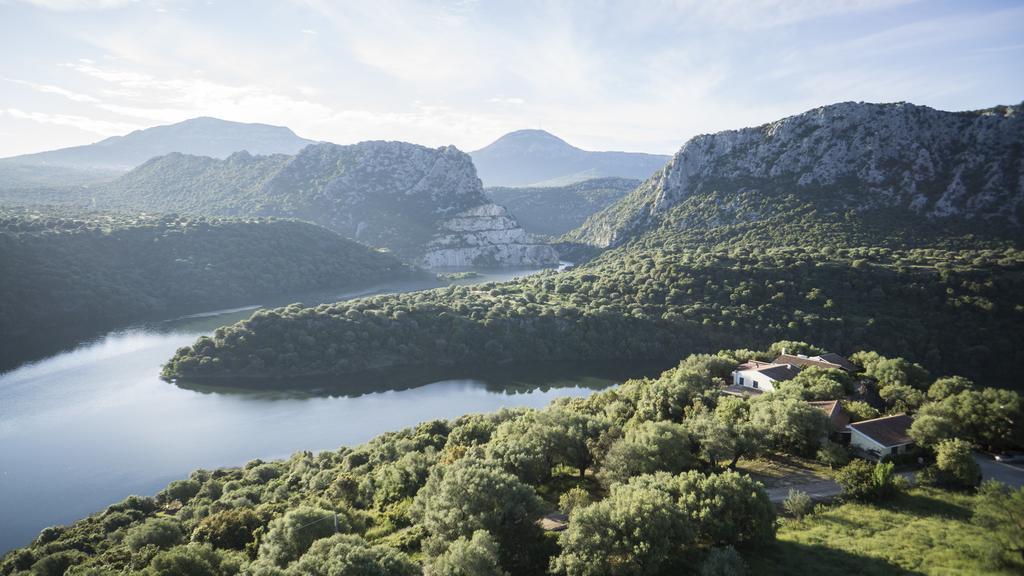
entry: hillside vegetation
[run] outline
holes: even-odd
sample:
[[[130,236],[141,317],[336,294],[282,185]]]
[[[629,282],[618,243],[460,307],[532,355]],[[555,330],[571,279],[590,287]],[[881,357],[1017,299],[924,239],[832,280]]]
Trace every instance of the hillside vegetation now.
[[[614,248],[589,263],[564,273],[541,275],[504,284],[465,287],[301,309],[297,307],[262,312],[178,352],[165,369],[173,377],[229,376],[252,377],[344,372],[382,366],[601,358],[670,358],[679,352],[765,344],[777,339],[811,339],[831,349],[877,348],[944,370],[1015,387],[1015,369],[1024,359],[1024,337],[1017,328],[1024,323],[1024,254],[1013,210],[994,203],[987,188],[999,179],[976,183],[955,198],[960,210],[940,216],[921,213],[924,207],[874,202],[881,196],[869,179],[857,179],[857,169],[831,184],[813,182],[768,188],[739,186],[724,175],[696,191],[678,183],[693,182],[675,174],[693,146],[687,144],[669,167],[568,237],[591,241],[611,213],[638,214],[632,207],[647,192],[663,212],[609,232]],[[992,139],[1018,137],[1005,131],[1002,122],[1017,122],[1012,109],[984,114],[943,114],[953,125],[932,127],[942,135],[965,122],[976,122]],[[925,111],[898,106],[891,111],[864,104],[855,134],[890,133],[891,114]],[[1009,178],[1008,146],[978,147],[970,165],[1001,167],[1000,178]],[[870,155],[875,139],[863,137],[862,146],[839,147],[850,156]],[[744,148],[725,148],[729,162],[745,165]],[[274,344],[284,341],[296,343],[286,355]],[[800,157],[813,175],[822,165]],[[842,104],[828,114],[807,114],[813,119],[850,109]],[[998,189],[1008,203],[1018,191]]]
[[[656,379],[638,379],[585,398],[559,399],[543,410],[516,409],[433,421],[375,438],[364,445],[320,453],[300,452],[283,462],[253,461],[240,468],[196,471],[152,497],[133,496],[71,526],[46,528],[30,546],[8,553],[0,562],[0,574],[108,574],[139,571],[147,575],[383,575],[482,576],[556,574],[571,576],[666,576],[726,565],[734,575],[748,563],[760,574],[793,574],[793,567],[818,567],[822,557],[839,559],[849,573],[884,574],[911,567],[938,574],[947,569],[1008,574],[1021,566],[1011,547],[1021,527],[986,524],[1000,521],[1000,513],[1024,513],[1024,491],[984,488],[976,501],[932,489],[876,505],[901,490],[891,479],[891,464],[872,466],[856,460],[841,470],[867,470],[868,486],[843,497],[872,503],[810,514],[801,525],[786,523],[777,539],[776,511],[761,483],[734,470],[738,462],[778,454],[824,459],[837,466],[850,457],[841,446],[825,442],[830,420],[803,398],[831,386],[841,398],[849,377],[809,368],[782,391],[747,400],[720,394],[726,378],[740,361],[772,358],[780,349],[807,350],[806,343],[778,342],[768,351],[735,350],[689,357]],[[932,380],[921,366],[863,351],[852,358],[866,366],[862,381],[883,391],[911,387],[925,401],[912,432],[925,446],[944,445],[932,432],[940,428],[967,444],[1004,445],[1021,440],[1014,424],[1022,415],[1021,397],[1011,391],[976,388],[962,377]],[[974,544],[984,528],[997,535],[991,551],[956,558],[930,551],[924,560],[878,552],[882,535],[897,535],[922,549],[924,538],[937,548],[954,541],[950,528],[962,528]],[[568,513],[568,528],[557,535],[543,532],[539,520],[556,509]],[[951,520],[937,517],[942,506],[964,507]],[[895,395],[886,410],[899,410],[906,395]],[[994,544],[1009,541],[1007,555]],[[935,417],[948,423],[936,429]],[[914,523],[896,525],[911,515]]]
[[[399,255],[412,258],[421,256],[427,243],[438,233],[441,223],[455,214],[488,203],[469,156],[450,146],[435,149],[399,142],[365,142],[346,146],[324,143],[309,146],[294,156],[282,155],[256,156],[241,151],[222,160],[176,153],[152,159],[114,182],[93,192],[90,201],[98,207],[133,210],[172,211],[198,216],[288,217],[309,221],[369,245],[388,248]]]
[[[626,178],[596,178],[564,186],[542,187],[522,187],[518,188],[502,187],[485,188],[485,192],[497,203],[507,208],[527,232],[554,237],[560,236],[578,227],[590,216],[617,201],[639,185],[642,181]]]
[[[286,220],[252,220],[102,213],[78,213],[52,210],[0,209],[0,302],[0,333],[9,338],[29,331],[86,325],[101,328],[156,315],[251,303],[253,298],[321,288],[351,286],[407,276],[414,272],[391,256],[367,248],[314,225]]]

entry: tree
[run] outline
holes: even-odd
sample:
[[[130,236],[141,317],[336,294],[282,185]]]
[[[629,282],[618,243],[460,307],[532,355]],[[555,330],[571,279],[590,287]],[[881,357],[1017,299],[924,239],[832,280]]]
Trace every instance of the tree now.
[[[371,545],[358,535],[348,534],[337,534],[314,542],[298,561],[291,565],[287,571],[288,576],[415,576],[421,573],[418,566],[405,554],[386,545]]]
[[[947,478],[948,483],[962,487],[975,487],[980,483],[981,475],[980,467],[974,457],[973,449],[970,443],[959,439],[953,439],[940,441],[936,447],[936,468]]]
[[[736,411],[730,403],[720,403],[714,412],[701,411],[686,418],[684,424],[698,450],[699,457],[707,463],[711,469],[717,469],[723,463],[729,468],[734,468],[741,457],[751,457],[759,453],[760,445],[758,432],[749,421],[747,410]],[[742,403],[742,399],[728,397],[722,400],[736,400]]]
[[[571,488],[560,496],[559,501],[559,508],[563,513],[567,514],[571,513],[575,509],[584,507],[592,503],[592,497],[586,490],[578,486]]]
[[[214,549],[209,544],[188,544],[174,547],[161,552],[154,556],[147,568],[143,573],[144,576],[177,576],[186,574],[190,576],[232,576],[240,573],[244,565],[248,563],[248,559],[237,553],[222,553]]]
[[[429,562],[424,571],[425,576],[508,576],[508,573],[501,568],[497,544],[488,532],[484,530],[476,530],[470,539],[461,537],[451,544],[446,551]]]
[[[615,485],[606,499],[589,506],[575,510],[570,516],[569,528],[558,537],[562,553],[552,560],[552,570],[571,576],[652,576],[669,573],[684,566],[684,556],[693,544],[694,532],[688,517],[665,491],[649,486],[629,483]]]
[[[961,376],[949,376],[937,379],[928,389],[927,394],[929,400],[934,401],[940,401],[964,391],[974,389],[974,383],[970,380]]]
[[[877,418],[881,415],[879,411],[866,402],[860,401],[842,401],[842,408],[850,415],[851,422],[855,422]]]
[[[827,440],[818,451],[816,457],[818,461],[829,466],[831,470],[849,463],[850,457],[847,447]]]
[[[477,530],[486,530],[494,537],[499,547],[502,567],[512,573],[524,573],[536,568],[537,563],[546,563],[541,531],[534,521],[542,514],[543,505],[533,489],[499,467],[496,463],[466,457],[450,465],[435,467],[425,485],[416,496],[410,514],[426,530],[428,537],[424,542],[424,550],[431,555],[440,555],[448,545],[461,537],[470,539]]]
[[[924,394],[919,390],[905,384],[896,383],[880,388],[879,394],[889,408],[890,412],[903,413],[916,411],[924,402],[925,398]]]
[[[758,546],[771,542],[775,535],[775,510],[761,484],[734,471],[706,475],[696,471],[689,471],[675,476],[662,472],[655,474],[640,476],[631,480],[629,484],[665,491],[676,501],[676,505],[687,515],[696,531],[696,538],[702,544],[710,546],[724,545],[747,546]]]
[[[602,482],[608,485],[618,482],[623,482],[634,476],[661,471],[676,473],[694,467],[696,463],[691,453],[691,443],[689,435],[683,425],[662,421],[651,421],[642,423],[627,430],[625,437],[612,445],[604,462],[600,476]]]
[[[183,540],[184,535],[180,524],[177,520],[168,518],[151,518],[141,524],[130,529],[125,536],[125,541],[131,551],[137,551],[149,544],[160,548],[167,548],[179,543]]]
[[[715,387],[709,373],[688,367],[681,367],[667,373],[656,380],[646,380],[639,386],[634,419],[638,421],[653,421],[668,420],[678,422],[683,419],[684,411],[694,400]]]
[[[827,416],[820,410],[799,399],[780,397],[769,394],[750,400],[750,421],[754,428],[762,434],[768,446],[779,451],[801,455],[813,455],[829,432],[829,424]]]
[[[811,497],[805,492],[794,489],[790,489],[786,499],[783,501],[783,508],[798,521],[802,519],[811,510],[813,503]]]
[[[349,516],[321,508],[304,505],[290,510],[282,516],[270,522],[266,533],[260,542],[259,557],[279,566],[283,567],[296,560],[304,554],[316,540],[329,537],[337,532],[349,532],[353,528]],[[338,526],[336,530],[335,523],[336,518]]]
[[[992,542],[997,548],[999,555],[1014,563],[1024,563],[1024,486],[1015,490],[999,482],[989,480],[982,484],[975,502],[973,521],[977,524],[987,528]]]
[[[916,415],[907,434],[920,446],[927,447],[933,447],[942,441],[953,438],[957,431],[956,425],[951,419],[940,413],[934,413],[926,407]]]
[[[880,462],[873,465],[863,460],[855,459],[837,472],[835,478],[836,482],[842,487],[844,496],[852,500],[869,501],[883,500],[894,496],[897,491],[897,486],[893,476],[894,465],[890,462]]]
[[[731,546],[711,548],[707,556],[701,564],[700,569],[699,576],[745,576],[747,573],[747,566],[741,555]]]
[[[918,427],[915,438],[934,444],[943,439],[960,438],[992,450],[1002,450],[1024,442],[1024,428],[1018,424],[1024,420],[1024,403],[1019,393],[1009,390],[985,388],[980,390],[965,390],[939,401],[926,404],[918,414],[917,420],[929,419]]]
[[[801,370],[797,376],[789,380],[777,383],[777,388],[779,392],[792,395],[805,400],[829,400],[842,398],[852,389],[853,383],[851,377],[845,372],[839,369],[811,366]]]
[[[254,531],[264,524],[263,520],[251,507],[226,510],[212,514],[201,520],[193,532],[192,537],[193,541],[209,543],[216,548],[242,550],[254,540]]]

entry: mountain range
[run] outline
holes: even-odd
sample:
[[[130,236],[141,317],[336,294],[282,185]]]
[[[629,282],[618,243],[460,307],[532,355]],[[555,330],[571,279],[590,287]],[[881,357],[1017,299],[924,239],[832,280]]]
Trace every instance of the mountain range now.
[[[653,154],[609,151],[599,152],[582,150],[543,130],[519,130],[507,134],[485,147],[470,153],[484,186],[530,186],[539,187],[562,186],[589,179],[607,177],[646,179],[668,161],[670,157]]]
[[[679,229],[719,227],[769,220],[800,204],[824,213],[906,211],[914,218],[942,226],[969,220],[977,231],[1005,225],[1016,228],[1024,221],[1024,119],[1020,105],[965,112],[947,112],[905,103],[879,104],[846,102],[819,108],[756,127],[698,136],[688,140],[670,161],[625,198],[591,217],[583,226],[567,235],[570,240],[603,247],[621,245],[661,226]]]
[[[834,350],[874,349],[973,378],[1008,380],[1024,358],[1019,295],[1024,288],[1024,255],[1020,228],[1023,193],[1024,137],[1019,105],[956,113],[907,104],[840,103],[756,127],[694,137],[664,167],[630,193],[563,237],[566,245],[582,244],[604,248],[597,257],[565,272],[519,279],[499,286],[468,286],[452,292],[378,298],[373,316],[348,314],[345,302],[328,311],[302,310],[280,313],[273,322],[242,322],[229,329],[233,339],[181,349],[165,373],[178,378],[218,374],[198,367],[218,359],[231,375],[280,376],[384,367],[482,363],[674,358],[679,352],[766,345],[779,340],[813,341]],[[254,350],[234,342],[280,342],[307,329],[318,346],[305,349],[301,358],[280,356],[255,366],[245,363]],[[362,342],[339,362],[323,363],[326,348],[383,317],[388,324],[372,324],[377,340]],[[396,354],[386,343],[401,338],[413,343]],[[417,310],[398,322],[394,310]],[[438,341],[439,332],[455,336]]]
[[[61,186],[91,184],[112,179],[154,157],[174,153],[181,153],[222,158],[243,150],[253,154],[294,154],[314,141],[299,137],[289,128],[264,124],[232,122],[210,117],[198,117],[174,124],[138,130],[122,136],[114,136],[95,143],[0,159],[0,187]]]
[[[555,252],[526,235],[511,216],[492,204],[484,193],[469,155],[449,146],[435,149],[402,142],[369,141],[351,145],[320,143],[307,146],[294,155],[280,154],[257,156],[241,151],[222,159],[173,153],[152,159],[113,182],[89,191],[89,206],[108,209],[168,212],[209,216],[268,216],[294,218],[312,222],[371,246],[388,249],[406,259],[435,267],[473,265],[524,266],[557,264]]]

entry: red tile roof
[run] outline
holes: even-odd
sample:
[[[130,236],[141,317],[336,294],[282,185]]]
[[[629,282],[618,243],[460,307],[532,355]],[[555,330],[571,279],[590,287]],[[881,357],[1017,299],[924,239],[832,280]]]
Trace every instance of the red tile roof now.
[[[887,447],[899,446],[913,443],[907,432],[912,424],[912,419],[904,413],[899,415],[889,416],[849,424],[849,428],[856,430],[881,445]]]
[[[837,354],[831,353],[826,353],[821,355],[812,357],[788,354],[782,354],[773,362],[791,364],[799,366],[815,366],[823,368],[831,368],[843,370],[849,372],[855,372],[861,369],[845,358]]]
[[[829,418],[835,430],[843,430],[849,424],[850,420],[849,416],[843,408],[838,400],[831,400],[827,401],[810,401],[809,404],[822,410]]]

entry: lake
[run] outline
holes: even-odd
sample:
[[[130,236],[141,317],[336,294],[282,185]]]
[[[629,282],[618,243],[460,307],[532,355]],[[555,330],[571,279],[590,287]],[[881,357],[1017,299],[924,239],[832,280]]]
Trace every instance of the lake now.
[[[171,480],[185,477],[194,469],[241,465],[250,460],[284,458],[299,450],[321,451],[361,443],[381,433],[433,419],[516,406],[542,407],[556,397],[585,395],[623,380],[627,376],[657,372],[651,365],[601,365],[509,367],[480,372],[467,369],[455,376],[404,371],[325,381],[313,389],[291,392],[260,391],[170,384],[158,378],[161,365],[177,350],[217,327],[249,316],[256,305],[232,310],[209,312],[112,331],[0,375],[0,552],[29,543],[42,527],[69,522],[100,510],[130,494],[154,494]],[[311,304],[375,293],[408,291],[428,287],[423,281],[379,286],[369,290],[291,299]],[[504,281],[524,271],[483,274],[472,282]],[[353,396],[350,390],[378,390]]]

